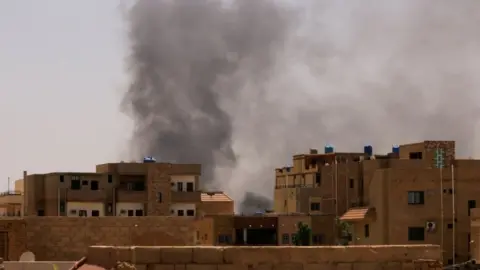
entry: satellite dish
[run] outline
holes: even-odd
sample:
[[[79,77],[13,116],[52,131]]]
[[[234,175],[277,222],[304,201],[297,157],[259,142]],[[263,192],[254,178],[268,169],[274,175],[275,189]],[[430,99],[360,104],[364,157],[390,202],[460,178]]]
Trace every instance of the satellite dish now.
[[[32,252],[28,251],[27,251],[23,253],[22,254],[20,257],[19,261],[22,262],[34,262],[35,260],[35,256]]]

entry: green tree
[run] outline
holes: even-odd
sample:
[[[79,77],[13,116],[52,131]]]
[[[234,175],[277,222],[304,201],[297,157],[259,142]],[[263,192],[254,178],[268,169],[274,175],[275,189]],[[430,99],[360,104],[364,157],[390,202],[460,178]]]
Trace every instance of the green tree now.
[[[311,243],[311,230],[307,224],[303,224],[302,222],[299,222],[297,225],[298,230],[293,241],[295,245],[300,246],[309,246]]]
[[[338,238],[339,242],[338,244],[346,246],[351,239],[352,238],[351,225],[350,223],[343,221],[337,218],[336,222],[338,230]]]

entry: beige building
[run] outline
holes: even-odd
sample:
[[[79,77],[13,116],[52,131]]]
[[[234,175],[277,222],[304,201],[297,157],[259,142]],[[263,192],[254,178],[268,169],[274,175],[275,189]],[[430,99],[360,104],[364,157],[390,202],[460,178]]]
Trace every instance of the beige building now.
[[[314,150],[309,154],[294,156],[293,167],[276,169],[275,212],[295,212],[333,214],[345,223],[350,224],[351,241],[352,245],[438,244],[443,247],[444,262],[448,264],[466,261],[471,258],[470,241],[470,209],[475,208],[480,200],[480,160],[464,160],[455,158],[455,143],[451,141],[426,141],[392,148],[392,153],[385,155],[374,155],[371,148],[365,147],[364,153],[335,153],[319,154]],[[443,169],[437,168],[442,163]]]
[[[233,214],[233,202],[224,192],[201,192],[200,185],[201,164],[173,164],[147,161],[143,163],[112,163],[97,165],[95,172],[59,172],[29,175],[24,171],[24,185],[23,208],[24,216],[164,216],[168,215],[179,216],[194,216],[212,214]]]

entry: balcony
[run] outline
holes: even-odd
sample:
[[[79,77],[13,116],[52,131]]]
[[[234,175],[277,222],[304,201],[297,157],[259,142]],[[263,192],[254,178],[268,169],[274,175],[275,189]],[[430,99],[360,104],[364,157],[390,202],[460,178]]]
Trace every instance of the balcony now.
[[[144,191],[139,191],[124,189],[117,189],[116,192],[116,201],[119,202],[146,202],[147,200],[147,192],[143,190]]]
[[[174,203],[187,203],[200,202],[201,200],[201,192],[199,191],[188,192],[184,191],[171,191],[171,202]]]
[[[66,195],[67,201],[82,202],[102,202],[106,200],[107,195],[105,190],[75,190],[70,189],[66,190]]]

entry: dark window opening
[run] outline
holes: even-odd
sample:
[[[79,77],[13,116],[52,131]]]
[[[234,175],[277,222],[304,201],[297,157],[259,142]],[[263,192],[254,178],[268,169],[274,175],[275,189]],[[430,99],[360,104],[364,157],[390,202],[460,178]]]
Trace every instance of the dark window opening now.
[[[451,188],[447,191],[449,191],[449,194],[453,194],[453,190]]]
[[[312,241],[314,245],[319,245],[323,244],[323,237],[324,239],[323,235],[319,234],[314,235],[312,237]]]
[[[289,238],[289,234],[283,234],[282,237],[282,244],[288,244],[290,243]]]
[[[79,216],[83,217],[87,217],[88,215],[87,216],[87,211],[85,210],[79,210]]]
[[[218,238],[218,243],[221,244],[230,244],[232,243],[232,239],[231,235],[219,235]]]
[[[364,237],[367,238],[369,237],[369,224],[365,224],[367,225],[364,225]]]
[[[135,210],[135,216],[143,216],[143,210]]]
[[[177,212],[177,216],[184,216],[184,210],[178,210]]]
[[[317,185],[321,185],[321,173],[316,173],[315,178],[315,182]]]
[[[468,233],[467,240],[467,251],[470,252],[470,250],[471,246],[470,248],[471,242],[471,235],[472,234]]]
[[[60,207],[60,214],[64,214],[65,212],[65,202],[61,201],[63,202],[60,202],[59,209]]]
[[[134,210],[128,210],[128,216],[134,216]]]
[[[81,188],[81,184],[80,180],[71,180],[71,189],[74,190],[80,190]]]
[[[190,182],[188,184],[187,182],[186,188],[187,192],[193,192],[194,190],[194,183]]]
[[[45,216],[45,211],[43,210],[37,210],[37,216]]]
[[[92,210],[92,216],[98,217],[99,215],[100,217],[100,212],[97,210]]]
[[[97,181],[92,181],[90,182],[91,184],[91,190],[98,190],[99,188],[99,182]]]
[[[409,158],[412,159],[422,159],[423,157],[423,153],[421,152],[413,152],[409,153]]]
[[[194,216],[195,215],[195,211],[193,210],[187,210],[186,213],[187,216]]]
[[[157,194],[157,202],[161,203],[162,201],[162,194],[163,193],[159,192]]]
[[[113,176],[109,174],[108,177],[108,183],[112,183],[113,181]]]
[[[60,182],[62,182],[63,184],[64,180],[64,175],[60,175]]]
[[[88,180],[83,180],[82,183],[82,185],[88,185]]]
[[[112,213],[113,208],[112,205],[113,207],[112,203],[108,203],[107,206],[107,211],[108,213]]]
[[[468,215],[469,217],[471,213],[470,213],[472,208],[476,208],[476,200],[469,200],[468,203]]]
[[[448,224],[447,225],[448,230],[449,229],[453,229],[453,225],[454,224],[450,223]]]
[[[183,191],[183,183],[181,182],[177,182],[177,191]]]
[[[453,259],[448,259],[447,264],[448,265],[452,265],[453,263]]]
[[[409,191],[408,194],[408,204],[413,205],[423,205],[424,203],[424,192],[422,191]]]
[[[354,179],[350,178],[349,180],[349,184],[350,188],[354,188]]]
[[[408,240],[411,241],[424,241],[425,239],[425,228],[423,227],[409,227],[408,230]]]
[[[311,203],[310,206],[310,210],[313,211],[320,211],[320,203]]]

